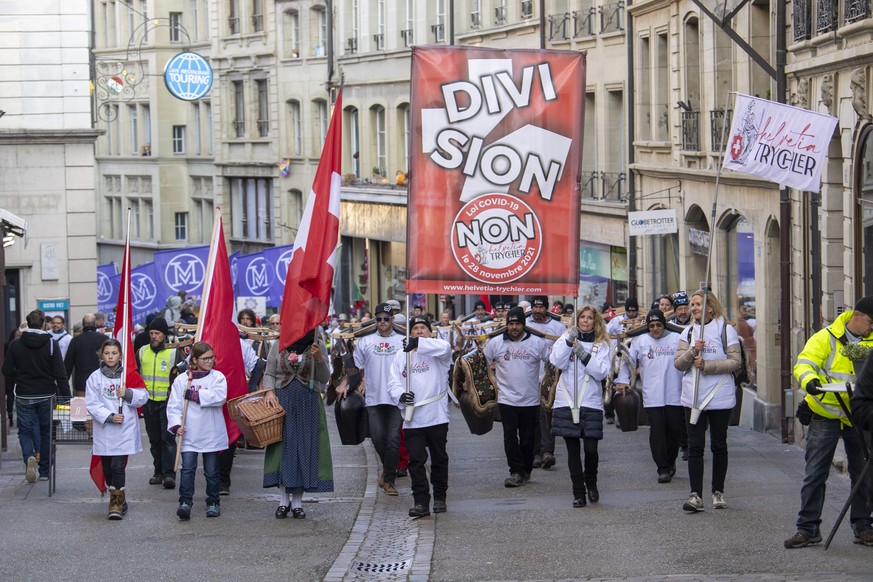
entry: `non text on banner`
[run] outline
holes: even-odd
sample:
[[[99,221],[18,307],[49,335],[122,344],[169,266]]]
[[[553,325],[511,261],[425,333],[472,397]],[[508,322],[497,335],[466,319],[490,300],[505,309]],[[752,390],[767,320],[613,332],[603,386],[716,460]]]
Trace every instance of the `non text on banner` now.
[[[821,185],[821,174],[828,145],[833,136],[838,120],[831,116],[742,94],[737,94],[731,128],[724,157],[723,168],[753,175],[789,187],[804,191],[819,192]]]
[[[407,293],[487,294],[491,293],[573,295],[577,294],[580,202],[576,183],[580,161],[584,113],[585,53],[562,51],[481,49],[473,47],[413,47],[411,174],[407,222]]]

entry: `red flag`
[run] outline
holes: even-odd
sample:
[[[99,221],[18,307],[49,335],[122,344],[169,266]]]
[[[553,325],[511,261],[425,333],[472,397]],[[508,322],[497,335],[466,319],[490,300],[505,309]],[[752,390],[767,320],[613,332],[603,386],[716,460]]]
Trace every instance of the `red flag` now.
[[[220,209],[216,209],[212,238],[205,278],[205,283],[196,340],[206,342],[212,347],[215,354],[215,369],[223,373],[227,380],[228,400],[244,395],[248,392],[248,387],[240,342],[239,330],[234,322],[234,295],[228,255],[224,235]],[[225,404],[224,413],[228,435],[229,445],[239,439],[241,432],[235,422],[231,420]]]
[[[122,382],[126,388],[134,388],[145,389],[146,385],[137,368],[131,333],[132,325],[130,302],[130,278],[131,274],[129,230],[130,212],[128,210],[128,221],[119,286],[119,289],[113,335],[121,344],[121,360],[124,371]],[[105,477],[99,456],[92,455],[90,470],[91,477],[97,487],[103,494],[106,490]]]
[[[336,257],[336,249],[339,237],[340,189],[341,184],[342,98],[341,92],[337,98],[321,157],[294,244],[293,254],[288,269],[280,314],[282,323],[279,347],[284,349],[302,337],[320,323],[328,314]]]

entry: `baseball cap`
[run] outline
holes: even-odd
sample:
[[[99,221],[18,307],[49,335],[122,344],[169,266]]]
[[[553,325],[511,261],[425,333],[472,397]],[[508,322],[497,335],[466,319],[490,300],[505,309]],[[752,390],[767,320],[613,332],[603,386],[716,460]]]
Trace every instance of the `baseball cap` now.
[[[374,315],[380,313],[386,313],[390,315],[392,314],[392,307],[389,302],[385,302],[377,305],[374,311]]]

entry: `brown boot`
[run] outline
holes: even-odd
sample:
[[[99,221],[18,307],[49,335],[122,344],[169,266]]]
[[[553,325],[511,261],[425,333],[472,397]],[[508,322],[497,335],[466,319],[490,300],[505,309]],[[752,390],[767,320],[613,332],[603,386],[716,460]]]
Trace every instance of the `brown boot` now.
[[[124,490],[119,490],[112,488],[109,489],[110,497],[108,515],[108,519],[113,520],[121,520],[123,517],[123,507],[125,499],[125,494]]]

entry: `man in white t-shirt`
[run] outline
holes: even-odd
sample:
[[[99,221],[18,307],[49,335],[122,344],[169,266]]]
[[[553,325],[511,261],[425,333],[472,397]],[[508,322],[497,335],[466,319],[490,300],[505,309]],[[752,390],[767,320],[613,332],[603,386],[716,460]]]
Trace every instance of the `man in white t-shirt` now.
[[[554,456],[555,440],[551,432],[551,411],[545,408],[541,408],[539,414],[539,421],[535,446],[533,467],[549,469],[555,465],[556,461]],[[566,332],[567,327],[558,320],[553,319],[548,311],[548,298],[544,296],[535,296],[531,303],[531,315],[526,322],[527,326],[538,331],[551,336],[559,337]],[[540,367],[538,380],[542,381],[545,371],[545,361]],[[555,339],[544,339],[549,348],[554,344]]]
[[[382,303],[375,308],[376,332],[362,337],[357,340],[354,351],[354,363],[359,373],[349,375],[349,390],[354,390],[363,382],[371,439],[383,465],[383,470],[378,482],[386,494],[392,496],[398,495],[395,483],[399,454],[402,415],[395,399],[391,397],[389,389],[389,376],[391,364],[395,355],[401,351],[403,336],[394,331],[392,309],[388,303]]]
[[[542,364],[548,360],[550,347],[543,339],[525,330],[525,315],[521,307],[510,309],[507,315],[507,328],[504,333],[490,339],[483,350],[489,364],[496,368],[497,396],[504,434],[504,448],[511,475],[504,482],[505,487],[519,487],[528,481],[533,467],[534,446],[540,408],[539,374]]]
[[[446,494],[448,486],[448,456],[446,449],[449,418],[448,409],[448,371],[452,361],[452,350],[448,343],[440,339],[431,337],[431,324],[425,316],[412,316],[409,321],[411,338],[403,341],[403,353],[398,353],[393,359],[390,370],[390,392],[398,413],[409,406],[413,407],[412,419],[404,424],[404,432],[409,454],[409,472],[414,505],[407,514],[414,519],[430,515],[431,485],[433,490],[433,513],[446,512]],[[430,459],[430,484],[426,467],[429,453]]]

